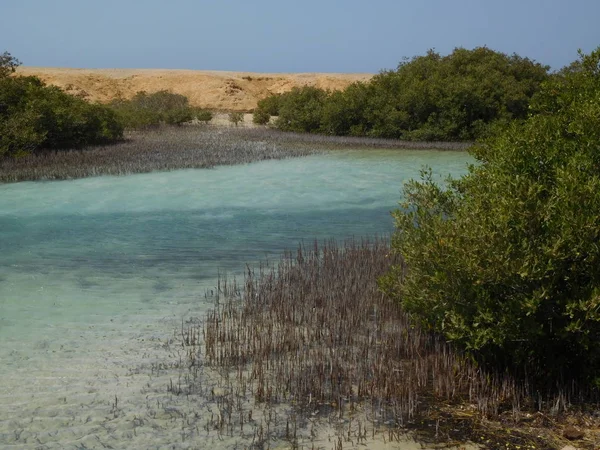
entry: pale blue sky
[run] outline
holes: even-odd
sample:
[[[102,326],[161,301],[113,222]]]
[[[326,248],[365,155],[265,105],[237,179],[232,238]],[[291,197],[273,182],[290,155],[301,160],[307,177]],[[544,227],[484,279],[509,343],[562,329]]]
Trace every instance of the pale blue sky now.
[[[250,0],[0,0],[0,52],[7,50],[28,66],[100,68],[170,68],[275,72],[372,72],[395,68],[402,57],[420,55],[433,48],[445,55],[458,46],[469,48],[486,45],[494,50],[526,56],[557,69],[576,59],[578,47],[588,52],[600,45],[600,0],[346,0],[342,1],[314,0],[292,1]]]

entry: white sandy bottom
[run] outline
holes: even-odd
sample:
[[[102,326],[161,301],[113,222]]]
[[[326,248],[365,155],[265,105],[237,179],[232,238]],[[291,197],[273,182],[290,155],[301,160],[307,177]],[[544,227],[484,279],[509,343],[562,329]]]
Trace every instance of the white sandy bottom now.
[[[281,405],[265,408],[248,399],[243,401],[240,408],[228,408],[222,402],[226,380],[208,367],[196,372],[196,392],[186,394],[186,376],[192,376],[187,367],[187,348],[180,345],[181,318],[196,320],[204,313],[200,307],[183,313],[181,305],[171,317],[137,315],[134,323],[124,326],[116,317],[82,330],[60,329],[61,340],[43,340],[33,350],[26,353],[17,346],[8,355],[4,355],[0,373],[2,384],[0,388],[0,447],[14,449],[114,449],[271,448],[292,448],[294,443],[300,448],[363,448],[382,449],[391,448],[414,449],[425,448],[406,435],[390,433],[385,426],[378,427],[373,439],[373,426],[359,412],[353,417],[323,417],[295,418],[289,405]]]

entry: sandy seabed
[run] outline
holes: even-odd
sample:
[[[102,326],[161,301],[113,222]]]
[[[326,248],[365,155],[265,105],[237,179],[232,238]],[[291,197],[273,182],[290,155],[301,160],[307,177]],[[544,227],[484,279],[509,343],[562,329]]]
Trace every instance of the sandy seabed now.
[[[103,322],[77,327],[74,323],[56,332],[60,339],[46,339],[42,336],[33,336],[30,342],[12,342],[4,348],[12,347],[2,357],[0,399],[0,447],[15,449],[85,449],[124,448],[132,449],[273,448],[293,448],[292,440],[285,437],[285,429],[291,413],[291,405],[279,405],[275,408],[265,409],[248,398],[243,409],[253,417],[241,427],[237,416],[230,420],[235,426],[229,425],[225,417],[227,409],[221,402],[225,389],[223,378],[211,368],[202,367],[194,373],[202,390],[191,393],[186,391],[186,377],[191,375],[187,365],[187,348],[181,345],[181,308],[177,308],[171,316],[163,317],[152,314],[139,314],[135,320],[112,317]],[[366,448],[379,449],[398,448],[410,450],[426,448],[406,435],[397,435],[391,438],[384,425],[372,438],[372,428],[367,429],[367,439],[357,439],[357,426],[367,421],[358,413],[351,418],[319,417],[299,420],[295,442],[298,448]],[[204,311],[190,306],[186,311],[186,322],[199,320]],[[269,441],[263,437],[268,432],[272,437]]]

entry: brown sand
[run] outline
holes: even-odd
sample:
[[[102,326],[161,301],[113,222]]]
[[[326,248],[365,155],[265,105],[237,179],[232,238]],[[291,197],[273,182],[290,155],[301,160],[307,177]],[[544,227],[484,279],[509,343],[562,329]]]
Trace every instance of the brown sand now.
[[[17,71],[18,75],[35,75],[47,83],[58,86],[68,92],[85,96],[89,101],[107,102],[118,97],[129,98],[139,91],[153,92],[165,90],[187,96],[192,105],[214,110],[237,111],[250,111],[256,107],[257,101],[271,94],[288,92],[294,87],[310,86],[339,91],[355,81],[368,81],[373,74],[300,73],[294,74],[180,70],[152,69],[83,69],[65,68],[19,67]]]

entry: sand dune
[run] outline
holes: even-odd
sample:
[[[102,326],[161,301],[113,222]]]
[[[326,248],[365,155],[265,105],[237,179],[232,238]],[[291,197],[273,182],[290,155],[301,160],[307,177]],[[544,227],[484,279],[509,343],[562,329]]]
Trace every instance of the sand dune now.
[[[106,102],[118,97],[129,98],[139,91],[155,92],[161,90],[167,90],[187,96],[192,105],[215,110],[249,111],[256,107],[257,101],[271,94],[287,92],[294,87],[308,85],[326,89],[339,90],[356,81],[368,81],[373,74],[301,73],[293,74],[209,71],[152,69],[85,69],[63,68],[21,67],[16,71],[22,75],[35,75],[49,84],[55,85],[71,93],[83,95],[91,101]]]

